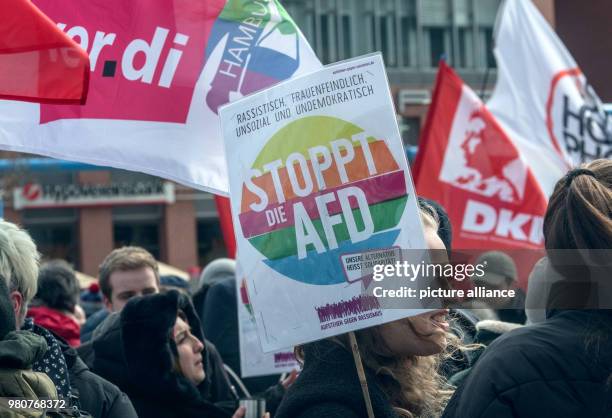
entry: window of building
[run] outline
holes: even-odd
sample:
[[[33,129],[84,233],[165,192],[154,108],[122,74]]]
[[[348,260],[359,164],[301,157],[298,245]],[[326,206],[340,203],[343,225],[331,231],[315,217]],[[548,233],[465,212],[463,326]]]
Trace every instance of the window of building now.
[[[37,250],[41,253],[43,260],[61,259],[67,261],[77,268],[79,267],[77,239],[76,228],[76,224],[54,224],[40,225],[35,224],[33,225],[23,225],[37,245]]]
[[[125,246],[138,246],[143,248],[150,252],[156,259],[160,259],[160,248],[159,244],[160,240],[160,234],[159,225],[156,223],[115,223],[113,227],[114,247],[117,248]]]
[[[63,259],[74,265],[78,270],[79,266],[79,256],[77,230],[77,210],[70,208],[59,208],[55,209],[25,209],[22,213],[22,224],[31,236],[36,244],[38,250],[41,254],[44,260],[59,259]]]
[[[334,35],[335,23],[334,15],[323,14],[319,16],[319,30],[317,31],[319,34],[317,41],[317,50],[321,52],[320,59],[325,63],[329,63],[334,61],[335,55]]]
[[[473,0],[479,5],[473,10],[474,32],[477,39],[476,45],[477,57],[475,65],[479,68],[495,68],[496,64],[493,53],[493,28],[500,2],[497,0]]]
[[[428,49],[427,49],[429,56],[428,66],[432,67],[436,67],[440,59],[444,59],[451,62],[450,45],[448,31],[443,28],[431,28],[427,30]]]
[[[470,68],[474,66],[473,32],[468,28],[463,27],[457,29],[456,50],[454,62],[455,66],[459,68]]]
[[[402,15],[400,19],[399,31],[400,35],[399,52],[400,50],[400,67],[415,67],[417,64],[417,45],[416,24],[416,20],[414,16]]]
[[[340,15],[339,36],[339,46],[338,50],[340,59],[346,59],[352,57],[353,43],[353,28],[351,16],[347,14]]]
[[[399,116],[398,121],[401,135],[404,146],[414,146],[418,145],[418,139],[419,141],[421,123],[419,117],[413,117]]]
[[[227,257],[227,253],[220,226],[219,219],[198,219],[197,224],[198,261],[199,265],[203,267],[215,259],[222,257]]]
[[[129,206],[118,206],[112,208],[114,248],[118,248],[124,246],[130,245],[143,247],[153,255],[156,259],[160,259],[160,222],[162,218],[162,205],[131,205]]]
[[[299,26],[324,64],[375,51],[382,51],[387,67],[412,68],[432,68],[437,66],[440,57],[444,56],[449,63],[460,68],[482,69],[495,66],[492,50],[492,32],[500,0],[293,0],[285,0],[283,4]]]
[[[437,67],[439,59],[444,58],[451,63],[452,60],[450,36],[451,28],[451,18],[450,3],[446,0],[430,0],[420,2],[420,8],[419,21],[423,29],[423,42],[422,47],[425,67]]]
[[[494,46],[493,45],[493,28],[487,27],[481,30],[484,43],[484,47],[483,49],[485,56],[484,55],[485,66],[488,68],[496,68],[496,62],[493,51]]]

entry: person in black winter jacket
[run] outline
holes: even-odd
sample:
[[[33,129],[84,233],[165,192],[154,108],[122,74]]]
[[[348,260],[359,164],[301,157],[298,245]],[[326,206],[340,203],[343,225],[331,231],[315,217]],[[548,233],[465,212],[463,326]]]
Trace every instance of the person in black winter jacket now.
[[[96,317],[97,323],[95,329],[91,331],[94,340],[103,334],[108,324],[104,323],[110,312],[117,313],[122,309],[131,297],[160,293],[159,265],[151,254],[141,247],[122,247],[112,251],[101,264],[99,274],[100,287],[104,296],[106,309],[95,314],[89,319]],[[207,348],[205,355],[205,363],[207,378],[204,384],[204,396],[208,402],[235,404],[236,397],[223,366],[223,360],[212,343],[205,341]],[[94,361],[93,345],[91,341],[81,345],[77,351],[81,357],[90,368],[94,369],[93,361]]]
[[[489,417],[493,418],[516,417],[572,417],[607,418],[612,417],[612,392],[607,382],[612,372],[612,342],[608,337],[604,344],[598,347],[588,347],[587,340],[592,333],[612,320],[612,315],[603,311],[575,311],[557,311],[546,322],[517,329],[498,338],[486,349],[465,381],[448,404],[443,417]]]
[[[175,290],[165,293],[130,299],[119,315],[115,315],[107,319],[106,330],[101,336],[93,340],[94,360],[94,371],[116,384],[128,394],[141,418],[173,417],[190,418],[205,418],[230,417],[232,413],[223,410],[205,400],[205,378],[202,336],[199,320],[188,298]]]
[[[547,320],[512,331],[494,341],[485,351],[463,384],[455,393],[444,413],[445,418],[562,417],[612,418],[612,312],[609,298],[600,298],[600,303],[608,303],[605,310],[589,303],[592,290],[609,291],[612,284],[612,267],[608,252],[612,246],[612,160],[596,160],[580,168],[572,170],[558,182],[550,199],[544,222],[545,245],[550,264],[563,277],[557,278],[547,297],[539,303],[547,308]],[[592,252],[588,249],[607,249],[607,257],[597,258],[601,251]],[[568,264],[567,258],[575,258]]]
[[[77,400],[79,408],[89,413],[94,417],[133,418],[137,417],[136,412],[129,398],[116,386],[105,379],[93,373],[79,357],[75,349],[71,347],[65,342],[58,338],[59,343],[68,368],[73,396]]]
[[[33,324],[30,318],[27,318],[22,329],[27,330],[44,338],[50,348],[44,356],[35,363],[36,369],[43,371],[49,367],[49,373],[52,377],[59,376],[60,383],[65,381],[71,404],[77,406],[79,410],[89,413],[95,418],[136,418],[137,416],[130,400],[118,387],[96,374],[92,373],[84,362],[79,357],[76,350],[68,345],[63,339],[44,328]],[[60,377],[68,375],[68,379]]]
[[[29,303],[37,292],[39,254],[29,234],[14,224],[0,219],[0,275],[7,285],[13,308],[16,328],[34,333],[44,338],[48,348],[43,355],[32,364],[32,370],[44,373],[53,381],[60,398],[68,401],[70,406],[79,406],[81,410],[88,412],[96,418],[135,418],[136,414],[129,400],[118,388],[93,373],[87,373],[72,356],[74,351],[69,352],[67,344],[44,328],[33,324],[31,318],[25,318]]]
[[[57,400],[58,396],[55,386],[46,374],[30,370],[34,362],[42,357],[47,350],[47,344],[43,338],[27,331],[16,330],[16,320],[5,280],[0,273],[0,417],[7,417],[23,416],[10,403],[10,398],[25,398],[34,400],[43,398]],[[30,416],[26,411],[21,411]]]

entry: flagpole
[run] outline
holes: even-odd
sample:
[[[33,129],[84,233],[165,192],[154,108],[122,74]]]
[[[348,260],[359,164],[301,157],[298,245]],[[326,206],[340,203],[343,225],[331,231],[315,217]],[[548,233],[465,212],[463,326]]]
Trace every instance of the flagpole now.
[[[368,418],[375,418],[372,405],[367,382],[361,358],[358,347],[357,341],[354,332],[349,332],[348,334],[353,355],[359,379],[360,382],[368,416]]]
[[[483,81],[481,87],[479,96],[480,98],[483,102],[485,101],[484,99],[485,89],[488,82],[490,67],[487,65],[485,72]]]
[[[214,198],[219,218],[219,221],[228,257],[234,259],[236,258],[236,240],[232,220],[231,207],[230,198],[225,197],[214,194]]]

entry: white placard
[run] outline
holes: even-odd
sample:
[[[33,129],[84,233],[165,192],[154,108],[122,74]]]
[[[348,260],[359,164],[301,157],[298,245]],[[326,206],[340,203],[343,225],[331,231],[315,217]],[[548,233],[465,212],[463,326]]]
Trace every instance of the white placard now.
[[[232,210],[240,261],[245,275],[263,349],[267,352],[395,320],[415,314],[415,310],[382,310],[376,298],[362,291],[363,282],[345,271],[350,262],[344,255],[365,252],[376,263],[384,262],[384,253],[395,255],[396,249],[426,248],[413,186],[405,156],[381,54],[374,54],[331,65],[313,73],[284,82],[221,108],[220,113],[228,161]]]
[[[296,360],[292,348],[277,351],[270,353],[263,353],[259,339],[254,312],[250,303],[246,286],[246,280],[238,274],[236,275],[237,295],[238,303],[237,303],[239,327],[240,347],[241,377],[244,378],[248,377],[272,375],[286,373],[300,369],[300,365]],[[237,274],[239,270],[237,267]]]

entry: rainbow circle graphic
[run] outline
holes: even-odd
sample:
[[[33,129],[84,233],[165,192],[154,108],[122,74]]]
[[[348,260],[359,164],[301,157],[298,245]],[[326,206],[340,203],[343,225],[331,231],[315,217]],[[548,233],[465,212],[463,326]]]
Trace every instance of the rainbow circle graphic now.
[[[345,276],[340,259],[341,255],[392,246],[400,233],[399,223],[407,202],[405,175],[384,141],[370,136],[359,126],[338,118],[323,116],[310,116],[291,122],[275,133],[258,155],[251,168],[256,175],[243,184],[239,220],[244,237],[264,258],[264,262],[275,271],[294,280],[313,285],[330,285],[345,282]]]

